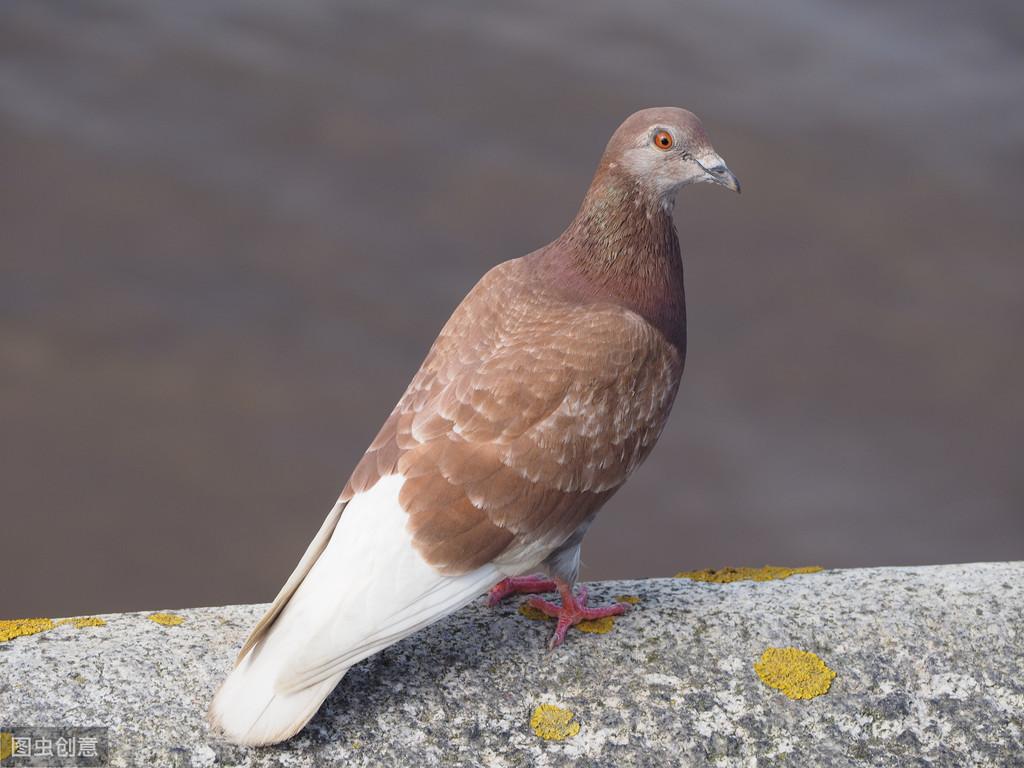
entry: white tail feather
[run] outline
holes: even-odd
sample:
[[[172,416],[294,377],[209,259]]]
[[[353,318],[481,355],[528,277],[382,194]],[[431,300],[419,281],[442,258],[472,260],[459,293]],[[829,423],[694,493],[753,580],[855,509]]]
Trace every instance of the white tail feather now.
[[[393,475],[381,479],[372,489],[350,500],[321,554],[311,566],[304,560],[288,582],[301,581],[284,606],[271,608],[280,612],[252,647],[244,654],[215,697],[209,711],[209,721],[235,743],[250,745],[275,743],[291,737],[307,724],[348,669],[354,664],[465,605],[504,576],[490,564],[463,576],[450,577],[439,574],[416,553],[406,527],[407,515],[397,501],[404,477]],[[321,532],[330,529],[331,515]],[[300,571],[304,565],[309,568],[303,579]]]

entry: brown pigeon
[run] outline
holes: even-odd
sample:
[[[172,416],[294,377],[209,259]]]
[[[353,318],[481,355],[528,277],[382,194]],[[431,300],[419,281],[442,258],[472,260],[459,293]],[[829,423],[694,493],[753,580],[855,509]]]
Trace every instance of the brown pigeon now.
[[[268,611],[254,628],[210,707],[209,721],[235,743],[257,745],[283,741],[301,730],[352,665],[456,610],[489,589],[491,604],[513,593],[559,592],[561,605],[534,597],[530,603],[558,620],[551,645],[557,646],[576,622],[624,612],[625,605],[587,607],[585,590],[574,593],[582,539],[598,511],[648,455],[665,426],[683,371],[686,333],[682,260],[672,217],[675,193],[688,183],[710,181],[738,192],[740,184],[711,145],[696,115],[678,108],[653,108],[634,113],[614,132],[576,217],[557,240],[523,257],[499,264],[484,276],[452,314],[407,389],[359,463],[329,515]],[[523,577],[540,568],[545,576]]]

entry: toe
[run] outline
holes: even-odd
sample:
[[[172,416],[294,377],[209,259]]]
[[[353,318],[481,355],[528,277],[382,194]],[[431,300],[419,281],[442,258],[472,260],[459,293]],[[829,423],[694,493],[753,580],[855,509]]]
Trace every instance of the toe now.
[[[550,602],[538,597],[532,597],[527,601],[530,606],[539,610],[549,616],[561,619],[564,614],[563,608]]]

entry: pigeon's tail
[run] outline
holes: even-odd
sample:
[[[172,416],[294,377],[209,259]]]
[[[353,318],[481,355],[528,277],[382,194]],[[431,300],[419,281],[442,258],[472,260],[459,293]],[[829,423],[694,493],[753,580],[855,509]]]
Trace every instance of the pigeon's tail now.
[[[277,689],[277,681],[281,671],[281,657],[270,653],[269,647],[259,647],[249,652],[223,683],[211,704],[208,717],[211,726],[221,731],[231,742],[249,746],[273,744],[287,739],[296,734],[316,713],[323,702],[344,675],[344,671],[312,686],[293,692],[282,692]]]
[[[273,744],[293,736],[306,724],[352,665],[465,605],[505,576],[490,564],[460,576],[443,576],[426,563],[413,547],[405,512],[397,501],[405,478],[396,474],[382,478],[371,489],[334,508],[284,588],[243,647],[236,666],[215,696],[207,720],[233,742],[246,745]]]

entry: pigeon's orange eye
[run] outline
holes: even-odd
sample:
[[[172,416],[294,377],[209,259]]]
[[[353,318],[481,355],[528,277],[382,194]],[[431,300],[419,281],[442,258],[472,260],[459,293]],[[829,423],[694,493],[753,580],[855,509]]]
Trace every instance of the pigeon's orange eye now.
[[[656,147],[663,150],[669,150],[673,145],[673,138],[669,132],[662,130],[655,134],[653,141]]]

